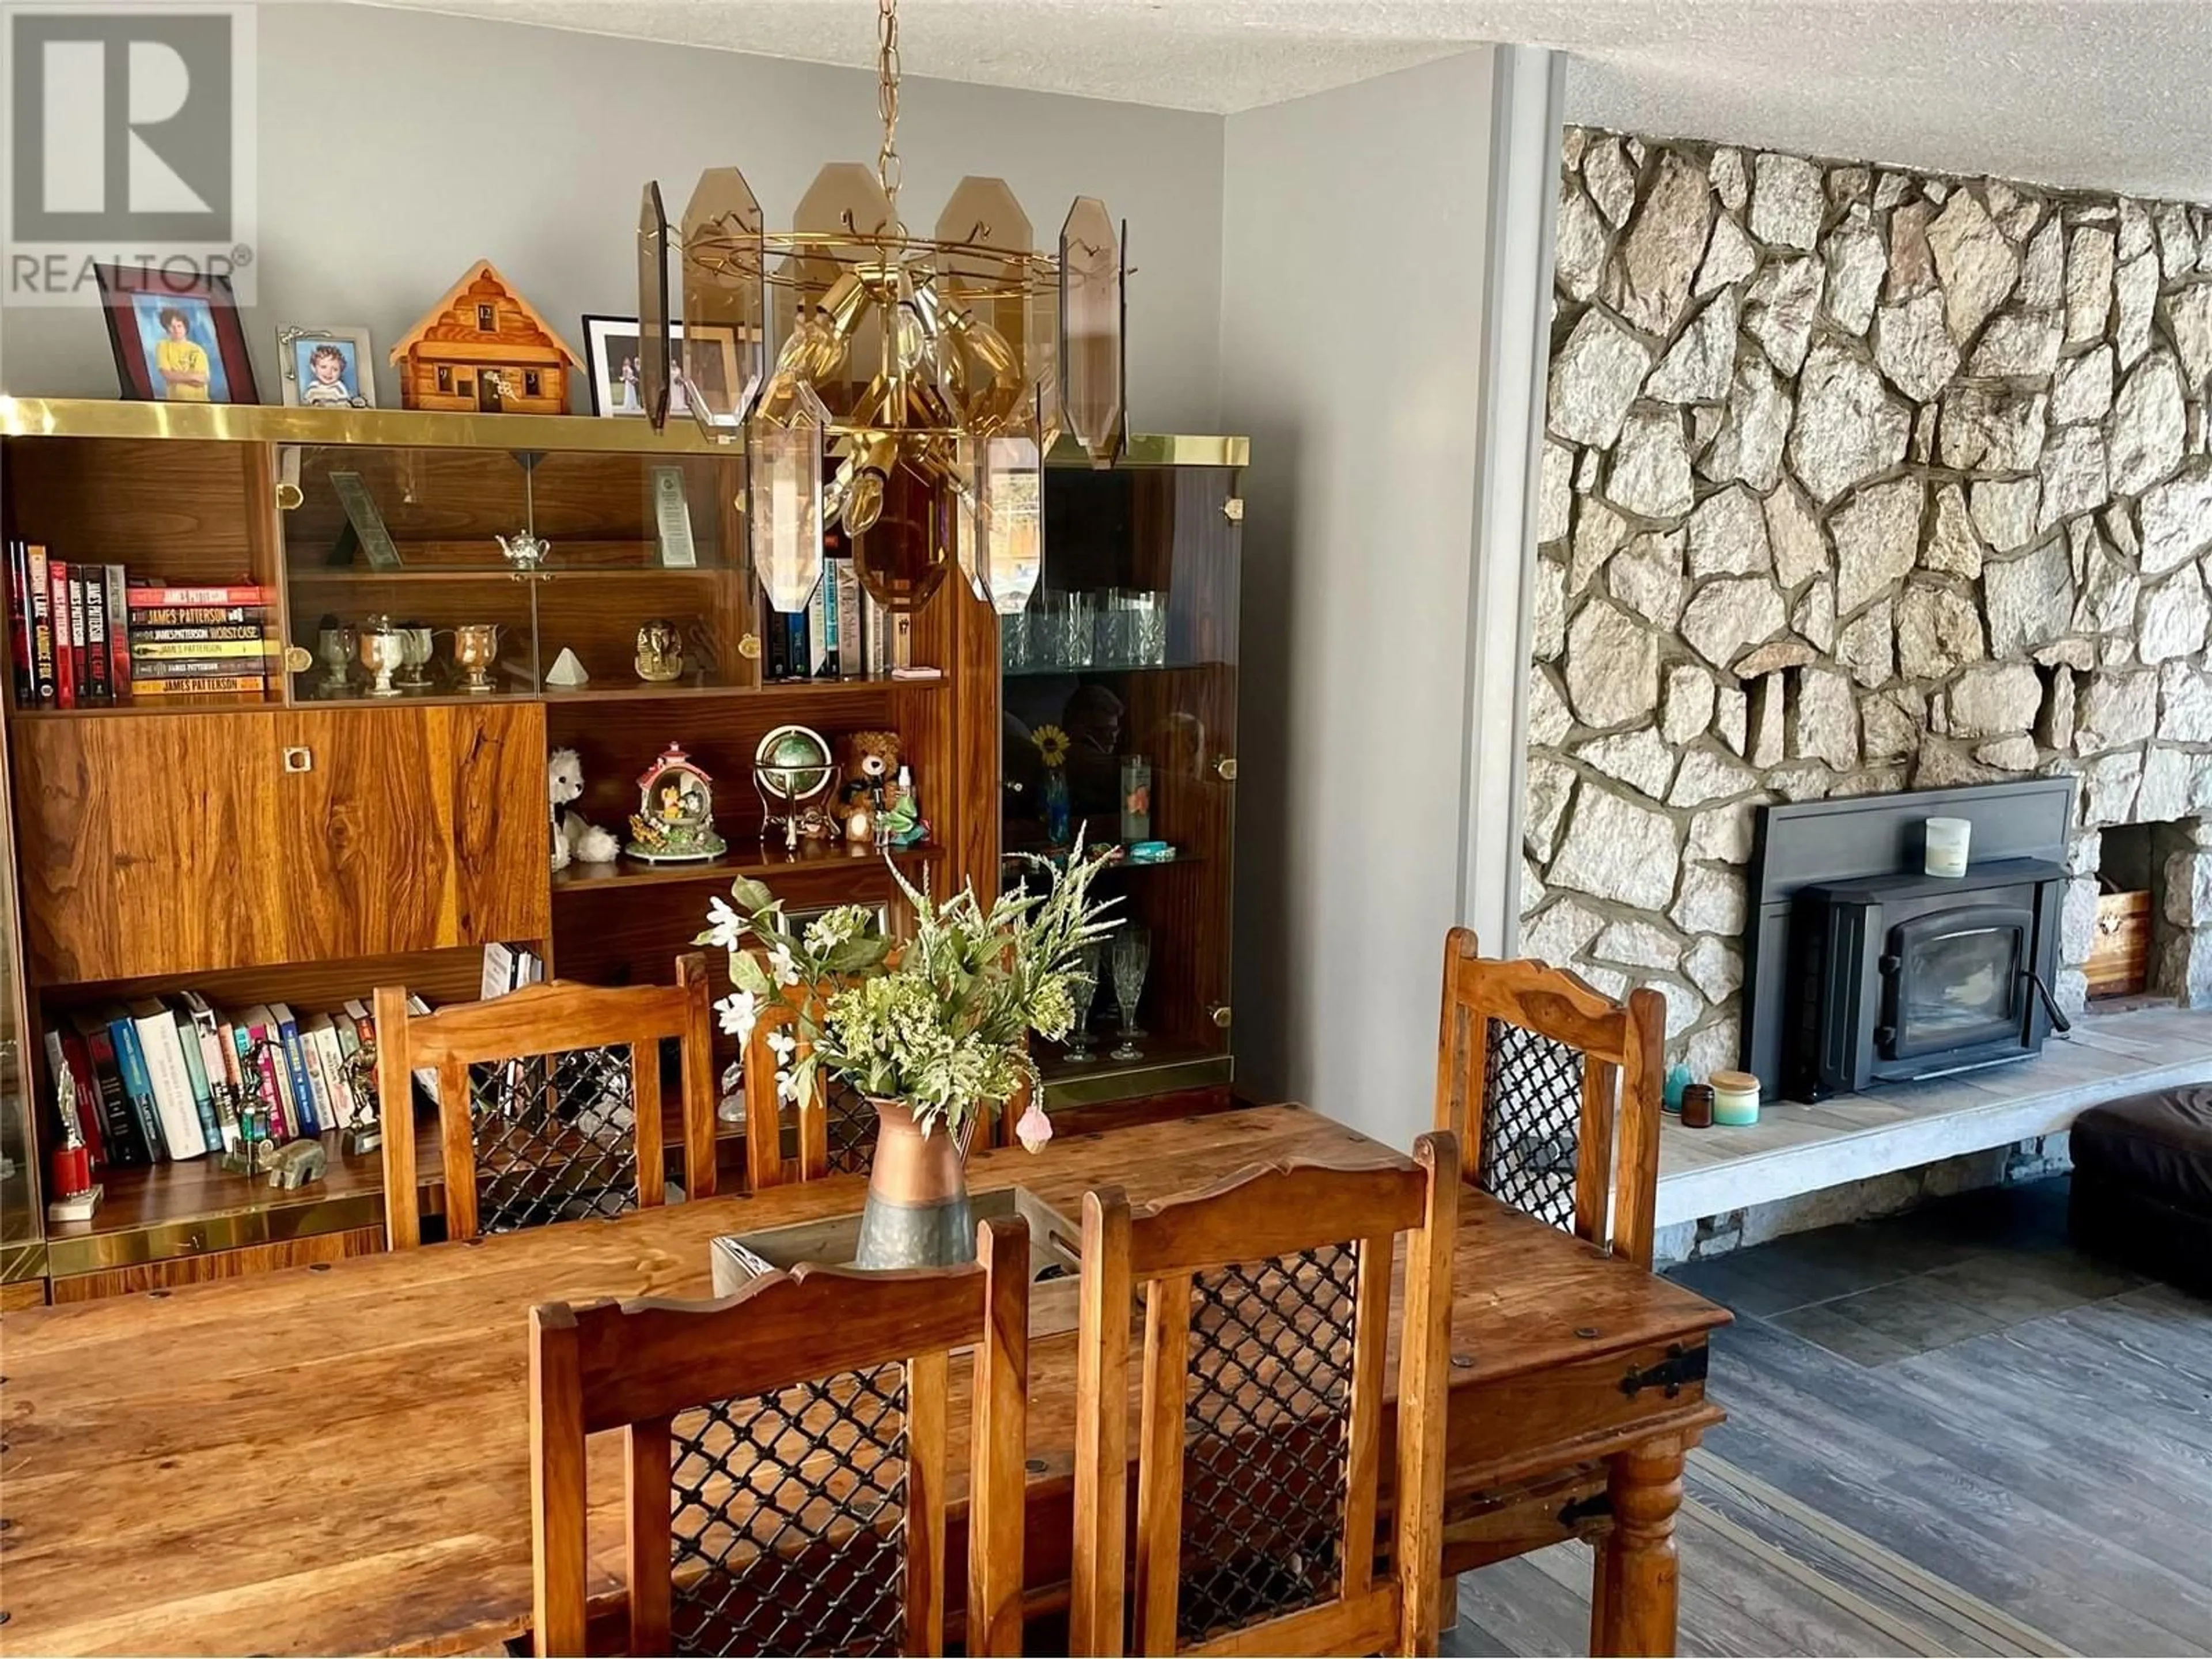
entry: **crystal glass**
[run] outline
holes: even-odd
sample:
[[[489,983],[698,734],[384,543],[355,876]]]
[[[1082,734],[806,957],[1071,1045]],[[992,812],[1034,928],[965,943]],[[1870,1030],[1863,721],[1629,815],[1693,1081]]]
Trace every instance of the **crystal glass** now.
[[[1122,667],[1130,662],[1128,596],[1123,590],[1109,590],[1098,600],[1094,617],[1094,665],[1102,667]]]
[[[1071,592],[1058,595],[1059,605],[1051,611],[1053,643],[1048,659],[1055,666],[1065,668],[1088,668],[1096,659],[1095,620],[1097,597],[1088,592]]]
[[[1109,1053],[1111,1059],[1127,1060],[1143,1057],[1133,1039],[1145,1034],[1136,1023],[1136,1011],[1149,967],[1150,932],[1141,925],[1126,921],[1111,935],[1111,966],[1115,991],[1121,1021],[1121,1040]]]
[[[764,413],[754,419],[749,436],[750,547],[755,572],[772,608],[785,614],[803,611],[822,574],[823,443],[829,416],[814,394],[802,385],[794,387],[787,418],[775,419]]]
[[[1163,666],[1167,660],[1169,598],[1165,592],[1136,592],[1130,596],[1128,631],[1129,662],[1135,666]]]
[[[1079,951],[1077,972],[1069,987],[1074,1018],[1065,1042],[1063,1057],[1068,1063],[1088,1063],[1096,1057],[1089,1036],[1089,1021],[1103,964],[1103,945],[1094,940]]]
[[[1033,437],[1003,435],[983,441],[963,439],[958,443],[964,472],[972,480],[970,498],[959,517],[959,560],[977,597],[991,604],[1002,616],[1022,611],[1036,589],[1042,569],[1042,489],[1039,449]]]
[[[1032,613],[1025,611],[1012,615],[1001,615],[999,619],[1002,669],[1008,673],[1021,673],[1030,667],[1033,659]]]

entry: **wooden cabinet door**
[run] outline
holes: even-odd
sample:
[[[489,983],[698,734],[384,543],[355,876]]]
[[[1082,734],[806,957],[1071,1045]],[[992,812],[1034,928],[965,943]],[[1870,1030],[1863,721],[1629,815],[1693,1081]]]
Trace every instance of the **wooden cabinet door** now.
[[[275,714],[256,712],[30,718],[17,722],[13,761],[21,863],[26,938],[33,977],[49,984],[179,973],[281,962],[289,956],[276,823],[279,776],[274,760]]]
[[[286,848],[285,906],[295,959],[391,954],[504,939],[542,939],[549,928],[544,720],[536,705],[404,706],[287,711],[276,716],[283,768],[277,825]]]

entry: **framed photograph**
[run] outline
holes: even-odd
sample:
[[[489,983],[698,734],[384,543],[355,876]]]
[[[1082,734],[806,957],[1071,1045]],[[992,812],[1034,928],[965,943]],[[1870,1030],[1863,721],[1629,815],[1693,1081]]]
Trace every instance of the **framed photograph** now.
[[[642,332],[638,319],[587,315],[583,319],[593,413],[600,416],[642,417],[646,415],[641,376]],[[689,338],[683,323],[672,321],[668,417],[691,418],[690,396],[695,381],[712,401],[726,404],[728,391],[740,383],[736,329],[723,324],[703,328]]]
[[[251,404],[259,400],[230,284],[218,275],[179,276],[137,267],[94,264],[95,274],[125,397],[137,400]]]
[[[344,408],[375,408],[373,357],[368,331],[361,327],[320,328],[282,325],[277,331],[283,404],[289,406]]]

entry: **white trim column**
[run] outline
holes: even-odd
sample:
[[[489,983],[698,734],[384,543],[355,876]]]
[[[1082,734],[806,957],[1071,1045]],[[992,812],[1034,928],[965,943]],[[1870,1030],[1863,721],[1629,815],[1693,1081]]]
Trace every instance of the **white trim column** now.
[[[1565,112],[1565,56],[1541,47],[1501,46],[1493,48],[1493,84],[1483,323],[1486,342],[1476,422],[1480,441],[1468,604],[1458,916],[1476,931],[1486,955],[1513,955],[1518,947],[1530,592],[1536,538],[1552,302],[1553,246]]]

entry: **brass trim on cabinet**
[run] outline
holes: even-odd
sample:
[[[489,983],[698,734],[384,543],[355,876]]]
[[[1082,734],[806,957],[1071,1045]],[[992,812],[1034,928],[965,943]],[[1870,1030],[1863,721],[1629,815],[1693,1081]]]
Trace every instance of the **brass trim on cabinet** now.
[[[350,409],[0,396],[0,436],[50,436],[259,442],[284,444],[722,455],[742,453],[742,446],[709,438],[689,423],[672,423],[657,434],[646,421],[591,416]],[[1137,434],[1126,438],[1121,461],[1136,466],[1248,465],[1249,441],[1243,436]],[[1074,440],[1064,437],[1049,458],[1054,465],[1090,465]]]
[[[309,1202],[242,1209],[103,1233],[48,1238],[46,1248],[48,1276],[57,1279],[171,1260],[189,1259],[241,1248],[280,1243],[384,1224],[385,1207],[381,1192],[364,1192]],[[443,1213],[442,1182],[423,1185],[420,1201],[424,1214]]]
[[[41,1242],[32,1241],[0,1249],[0,1284],[13,1284],[48,1277],[48,1247]]]
[[[1202,1058],[1104,1066],[1079,1076],[1049,1079],[1044,1087],[1047,1110],[1061,1110],[1233,1083],[1234,1056],[1223,1054]]]

